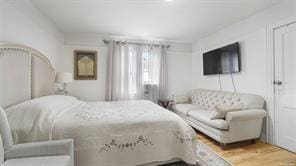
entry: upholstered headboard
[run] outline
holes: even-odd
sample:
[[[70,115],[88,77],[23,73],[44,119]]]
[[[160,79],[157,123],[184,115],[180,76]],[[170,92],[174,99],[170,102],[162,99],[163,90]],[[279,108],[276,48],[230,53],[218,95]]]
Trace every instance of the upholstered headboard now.
[[[28,47],[20,45],[10,44],[0,44],[0,105],[4,108],[11,106],[24,101],[43,96],[50,95],[54,93],[54,80],[55,72],[49,60],[43,54],[38,51]]]

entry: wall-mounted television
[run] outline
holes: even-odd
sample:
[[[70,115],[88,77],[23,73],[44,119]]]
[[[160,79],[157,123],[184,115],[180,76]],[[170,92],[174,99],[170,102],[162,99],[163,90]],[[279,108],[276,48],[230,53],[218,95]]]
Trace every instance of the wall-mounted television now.
[[[228,74],[240,72],[241,71],[240,52],[240,46],[238,42],[233,44],[207,52],[203,54],[203,71],[204,75],[205,75]]]

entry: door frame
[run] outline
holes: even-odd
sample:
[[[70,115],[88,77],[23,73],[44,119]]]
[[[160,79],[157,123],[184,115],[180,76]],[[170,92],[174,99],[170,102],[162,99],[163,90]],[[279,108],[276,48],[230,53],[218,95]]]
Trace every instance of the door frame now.
[[[271,144],[276,144],[276,137],[275,132],[276,130],[275,125],[276,127],[275,118],[276,120],[275,113],[275,98],[274,83],[273,83],[275,79],[274,77],[275,73],[275,67],[274,56],[275,58],[274,47],[275,36],[274,34],[275,30],[296,23],[296,17],[291,17],[289,18],[281,21],[275,24],[268,25],[267,28],[266,34],[267,40],[267,87],[266,109],[268,110],[268,115],[266,119],[266,127],[267,125],[266,132],[266,141]]]

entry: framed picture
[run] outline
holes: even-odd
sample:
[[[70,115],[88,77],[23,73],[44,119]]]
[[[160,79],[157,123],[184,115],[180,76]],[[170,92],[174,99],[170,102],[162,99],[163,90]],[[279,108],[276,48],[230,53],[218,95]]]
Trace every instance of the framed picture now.
[[[95,51],[76,50],[75,50],[74,53],[74,79],[77,80],[96,80],[97,78],[97,52]]]

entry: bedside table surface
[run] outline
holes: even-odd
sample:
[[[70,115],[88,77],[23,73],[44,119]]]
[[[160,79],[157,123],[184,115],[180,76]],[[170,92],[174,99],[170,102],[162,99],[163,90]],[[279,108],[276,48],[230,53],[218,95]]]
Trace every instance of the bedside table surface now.
[[[159,105],[167,109],[169,106],[172,101],[173,103],[173,100],[167,99],[158,99],[158,105]]]
[[[158,99],[159,102],[173,102],[173,100],[169,99]]]

